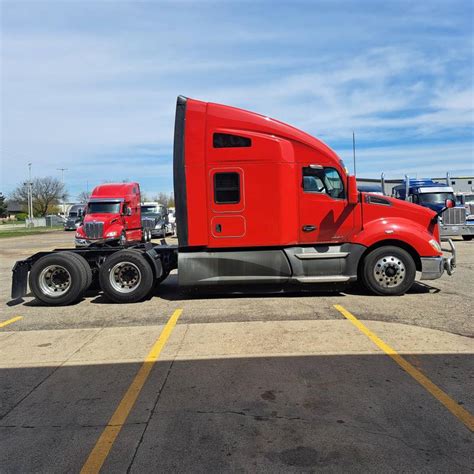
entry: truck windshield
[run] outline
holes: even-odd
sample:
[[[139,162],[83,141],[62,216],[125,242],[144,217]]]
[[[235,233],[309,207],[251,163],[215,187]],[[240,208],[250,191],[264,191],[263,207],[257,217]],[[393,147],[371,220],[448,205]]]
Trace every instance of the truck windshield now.
[[[121,203],[117,202],[91,202],[88,206],[88,214],[94,214],[107,213],[116,214],[120,213],[120,209]]]
[[[447,199],[453,199],[454,201],[454,197],[453,193],[447,192],[445,193],[426,193],[420,194],[420,202],[422,203],[433,204],[440,204],[444,203]]]
[[[158,213],[156,206],[152,206],[142,205],[141,208],[141,213],[144,214],[154,214]]]
[[[470,194],[472,195],[465,195],[465,204],[474,204],[474,194]]]

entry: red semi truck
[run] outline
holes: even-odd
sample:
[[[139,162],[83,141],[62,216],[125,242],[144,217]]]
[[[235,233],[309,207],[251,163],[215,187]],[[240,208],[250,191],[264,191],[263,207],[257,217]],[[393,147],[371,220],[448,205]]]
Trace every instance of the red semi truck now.
[[[268,117],[231,107],[180,97],[177,101],[174,144],[174,189],[178,238],[178,246],[139,244],[127,249],[105,247],[70,250],[64,249],[38,253],[16,264],[13,270],[12,297],[19,298],[26,294],[28,275],[30,288],[39,300],[52,305],[68,304],[80,298],[93,279],[98,279],[101,289],[110,300],[117,302],[135,302],[145,297],[156,283],[161,281],[177,267],[179,285],[187,287],[222,285],[296,285],[300,287],[316,284],[340,284],[360,280],[373,293],[381,295],[401,295],[411,288],[418,270],[424,280],[440,278],[445,271],[451,275],[455,266],[455,248],[451,241],[448,255],[444,256],[440,244],[437,214],[429,209],[404,201],[357,191],[355,176],[350,176],[337,154],[319,140],[295,128]]]
[[[129,183],[110,183],[97,186],[92,192],[84,211],[83,224],[77,229],[75,239],[76,247],[87,247],[92,245],[117,244],[123,247],[132,244],[151,240],[151,223],[147,226],[147,220],[142,219],[141,212],[141,199],[139,183],[134,182]]]

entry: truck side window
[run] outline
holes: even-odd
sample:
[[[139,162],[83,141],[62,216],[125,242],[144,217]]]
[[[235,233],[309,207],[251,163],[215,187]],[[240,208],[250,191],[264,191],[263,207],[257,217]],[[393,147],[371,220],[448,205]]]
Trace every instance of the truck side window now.
[[[218,173],[214,174],[214,199],[216,204],[235,204],[240,202],[240,175],[236,172],[225,172],[223,173]]]
[[[338,171],[334,168],[329,167],[321,169],[317,169],[309,167],[303,167],[303,182],[302,184],[304,192],[314,192],[326,194],[335,199],[345,199],[345,192],[343,183]]]
[[[247,147],[251,147],[251,139],[246,137],[236,135],[221,133],[214,133],[213,138],[213,148],[228,148]]]

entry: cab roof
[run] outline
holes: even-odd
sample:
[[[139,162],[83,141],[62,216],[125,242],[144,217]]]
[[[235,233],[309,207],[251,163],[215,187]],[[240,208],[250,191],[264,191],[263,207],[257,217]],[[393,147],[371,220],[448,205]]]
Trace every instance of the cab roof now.
[[[100,185],[95,187],[89,199],[98,198],[122,198],[129,195],[139,194],[139,184],[136,182],[131,182],[129,183],[109,183]]]

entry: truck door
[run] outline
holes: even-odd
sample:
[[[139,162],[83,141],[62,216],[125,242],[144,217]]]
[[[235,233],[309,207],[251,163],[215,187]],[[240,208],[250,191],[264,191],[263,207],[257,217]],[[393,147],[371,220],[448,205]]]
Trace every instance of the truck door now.
[[[301,182],[299,190],[299,235],[300,243],[343,243],[354,230],[354,206],[349,204],[347,200],[347,185],[339,170],[333,167],[324,167],[320,165],[308,164],[302,164],[300,171]]]
[[[246,222],[244,214],[245,207],[244,178],[243,170],[238,167],[227,167],[225,168],[214,168],[210,170],[210,212],[209,216],[210,220],[210,241],[218,245],[221,240],[228,239],[232,239],[236,242],[246,234]]]

